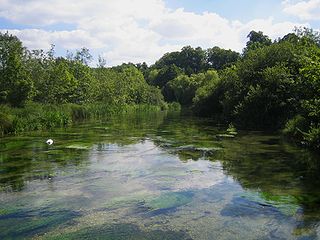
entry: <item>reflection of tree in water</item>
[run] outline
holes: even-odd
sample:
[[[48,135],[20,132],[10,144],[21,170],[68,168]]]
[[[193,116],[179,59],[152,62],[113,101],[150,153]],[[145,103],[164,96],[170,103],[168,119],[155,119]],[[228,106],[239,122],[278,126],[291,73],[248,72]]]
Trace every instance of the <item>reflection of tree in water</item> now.
[[[302,235],[311,230],[315,231],[314,226],[320,219],[320,177],[319,173],[320,167],[320,161],[319,156],[308,151],[294,147],[283,142],[278,138],[277,141],[265,141],[275,138],[271,136],[255,135],[248,135],[234,141],[229,141],[225,142],[222,160],[223,167],[226,174],[230,175],[241,184],[243,188],[259,193],[260,200],[254,199],[254,201],[261,201],[269,206],[273,205],[281,208],[295,218],[296,224],[295,235]]]
[[[314,155],[310,152],[304,150],[300,150],[281,142],[273,144],[262,143],[265,139],[272,138],[272,136],[254,135],[248,135],[234,141],[226,141],[224,144],[224,150],[222,156],[223,167],[226,173],[232,175],[234,179],[238,180],[244,188],[257,189],[274,194],[284,194],[296,196],[301,196],[301,194],[311,194],[319,190],[320,182],[320,176],[318,173],[320,169],[320,161],[319,156]]]
[[[192,160],[196,161],[200,159],[205,159],[214,160],[214,158],[221,147],[221,143],[217,141],[212,141],[215,139],[215,135],[219,133],[219,128],[212,128],[212,121],[208,119],[204,119],[192,118],[189,117],[185,118],[174,115],[167,117],[161,126],[157,129],[157,137],[153,139],[154,143],[158,146],[165,150],[178,155],[180,160],[185,161]]]
[[[319,156],[308,151],[286,143],[278,136],[259,133],[243,133],[234,139],[218,139],[213,136],[223,132],[223,128],[220,129],[210,126],[210,121],[193,119],[177,119],[166,120],[157,131],[158,136],[155,140],[156,145],[170,152],[179,156],[181,161],[196,160],[202,158],[213,161],[221,161],[225,174],[231,176],[241,184],[243,188],[259,194],[258,198],[253,201],[261,201],[261,205],[272,203],[280,207],[283,212],[290,212],[290,206],[294,207],[299,206],[299,211],[294,214],[297,219],[298,224],[297,229],[302,227],[307,227],[320,219],[320,160]]]
[[[110,143],[121,145],[127,145],[136,143],[146,138],[151,136],[162,123],[166,116],[166,112],[153,112],[155,113],[149,112],[151,113],[139,114],[132,114],[120,116],[109,119],[104,125],[107,129],[101,130],[108,134],[108,137],[103,136],[102,140],[106,140]]]
[[[52,147],[48,147],[41,141],[36,138],[19,139],[15,138],[7,138],[1,142],[0,151],[0,183],[1,191],[20,191],[25,187],[28,181],[53,178],[62,173],[72,173],[86,169],[89,163],[89,158],[92,150],[101,151],[137,143],[149,138],[160,148],[178,156],[183,161],[205,159],[213,161],[220,161],[225,174],[232,176],[250,194],[255,192],[259,195],[248,196],[244,201],[239,197],[228,207],[239,210],[239,204],[248,204],[249,208],[260,205],[267,212],[263,205],[274,204],[280,206],[300,206],[299,211],[293,214],[297,227],[297,231],[302,228],[312,228],[312,224],[319,221],[320,211],[320,197],[319,156],[314,156],[309,152],[285,143],[277,136],[254,133],[240,133],[235,139],[217,139],[216,135],[224,132],[227,127],[216,128],[212,126],[212,122],[206,119],[200,120],[195,118],[174,116],[162,114],[149,114],[111,119],[104,123],[86,123],[63,130],[56,130],[51,137],[58,140]],[[228,214],[228,209],[224,209],[223,213]],[[247,209],[243,209],[246,214]]]
[[[16,155],[12,156],[12,152],[4,153],[0,153],[1,163],[0,188],[4,191],[20,191],[24,189],[26,182],[34,180],[45,180],[54,178],[59,173],[71,168],[76,169],[81,168],[85,165],[88,158],[88,151],[78,151],[74,149],[60,149],[48,150],[44,147],[38,146],[38,148],[33,147],[31,148],[27,148],[20,152]]]
[[[160,125],[165,117],[165,113],[150,113],[146,114],[126,115],[117,118],[113,118],[104,123],[85,123],[66,129],[59,129],[51,133],[52,138],[57,139],[54,145],[48,147],[44,142],[43,137],[17,137],[7,138],[0,142],[0,191],[22,191],[28,181],[52,179],[63,172],[72,172],[79,171],[88,165],[90,151],[94,145],[98,151],[104,148],[104,144],[116,144],[120,146],[136,143],[144,139]]]

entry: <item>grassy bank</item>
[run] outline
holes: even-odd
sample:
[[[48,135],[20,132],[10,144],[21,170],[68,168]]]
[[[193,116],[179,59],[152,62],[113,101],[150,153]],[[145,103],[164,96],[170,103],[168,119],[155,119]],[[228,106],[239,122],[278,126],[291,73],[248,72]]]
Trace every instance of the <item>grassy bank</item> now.
[[[40,130],[66,126],[81,120],[106,119],[112,116],[123,114],[128,114],[142,112],[147,112],[167,110],[180,110],[180,104],[166,104],[162,106],[158,106],[142,104],[138,105],[109,105],[100,103],[96,104],[87,104],[81,105],[73,104],[53,105],[33,103],[29,103],[22,108],[13,108],[6,105],[0,105],[0,136],[7,134],[12,134],[28,131]]]

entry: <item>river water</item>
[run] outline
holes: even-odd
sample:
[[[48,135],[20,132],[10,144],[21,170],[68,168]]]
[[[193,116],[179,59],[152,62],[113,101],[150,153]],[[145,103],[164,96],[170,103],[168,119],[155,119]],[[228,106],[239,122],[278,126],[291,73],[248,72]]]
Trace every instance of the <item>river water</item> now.
[[[49,132],[36,132],[15,136],[0,138],[0,239],[182,239],[320,239],[320,157],[308,151],[289,144],[278,135],[255,132],[240,132],[233,138],[218,134],[225,134],[226,127],[214,125],[209,119],[181,116],[177,114],[154,113],[117,117],[104,122],[84,123],[65,129],[56,129]],[[44,143],[49,137],[55,141],[50,147]]]

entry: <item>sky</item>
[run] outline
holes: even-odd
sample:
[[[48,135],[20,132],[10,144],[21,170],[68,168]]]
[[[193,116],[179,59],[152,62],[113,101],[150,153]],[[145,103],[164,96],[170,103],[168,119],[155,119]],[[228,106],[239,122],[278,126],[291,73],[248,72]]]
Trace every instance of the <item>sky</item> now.
[[[45,0],[0,0],[0,31],[14,34],[30,49],[50,49],[51,44],[55,45],[56,55],[65,56],[67,51],[75,51],[84,47],[89,49],[94,58],[93,65],[97,62],[98,56],[104,57],[109,67],[126,62],[152,64],[166,52],[177,51],[184,46],[201,47],[205,49],[216,46],[241,52],[245,45],[248,33],[252,30],[261,31],[272,39],[276,39],[290,32],[296,27],[308,27],[320,31],[320,0],[180,0]]]

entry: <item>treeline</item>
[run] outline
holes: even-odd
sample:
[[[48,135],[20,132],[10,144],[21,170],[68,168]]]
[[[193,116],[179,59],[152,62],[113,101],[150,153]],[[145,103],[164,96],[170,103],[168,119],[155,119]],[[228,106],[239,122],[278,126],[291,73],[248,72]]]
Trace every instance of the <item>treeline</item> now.
[[[149,85],[145,80],[142,73],[132,64],[124,64],[120,66],[112,68],[97,67],[91,69],[88,65],[91,59],[88,49],[84,48],[74,53],[68,53],[67,57],[54,57],[54,47],[50,51],[36,50],[30,51],[22,46],[21,42],[18,38],[7,33],[0,33],[0,104],[8,104],[14,107],[20,107],[29,102],[34,102],[46,104],[61,104],[68,103],[81,104],[98,102],[112,105],[139,104],[144,104],[159,105],[164,104],[163,97],[158,88]]]
[[[120,66],[109,68],[104,67],[101,61],[99,67],[90,67],[89,64],[92,58],[88,49],[84,48],[73,53],[69,52],[66,57],[55,57],[54,48],[46,52],[42,50],[28,50],[17,37],[6,33],[0,33],[0,135],[48,128],[67,125],[74,121],[91,118],[104,118],[119,113],[167,109],[171,107],[180,108],[174,104],[169,105],[165,102],[160,90],[146,82],[142,73],[134,64],[124,64]]]
[[[295,29],[294,33],[290,33],[279,39],[273,41],[261,32],[251,31],[246,46],[241,54],[216,47],[205,50],[199,48],[185,47],[179,52],[167,53],[152,66],[147,69],[143,63],[140,67],[149,83],[160,88],[167,102],[176,101],[183,105],[191,107],[195,114],[201,116],[214,117],[221,122],[232,123],[241,128],[265,130],[277,130],[282,129],[285,134],[296,139],[300,142],[316,149],[320,149],[320,37],[319,33],[307,28]]]
[[[23,47],[21,42],[18,38],[7,33],[0,33],[0,104],[13,107],[22,107],[29,104],[59,105],[64,104],[72,104],[72,109],[83,108],[87,110],[95,104],[101,106],[152,105],[167,108],[167,103],[177,102],[191,109],[196,114],[200,116],[213,117],[224,123],[232,123],[240,128],[266,130],[277,130],[282,129],[285,134],[315,149],[320,149],[320,34],[304,27],[273,41],[261,32],[251,31],[248,36],[248,41],[241,54],[233,51],[216,47],[205,49],[186,46],[179,51],[167,53],[152,65],[130,63],[115,67],[105,68],[103,59],[99,59],[100,65],[94,68],[87,65],[92,58],[87,48],[69,54],[65,57],[55,57],[54,48],[47,52],[40,50],[31,51]],[[0,113],[0,129],[5,115]]]

